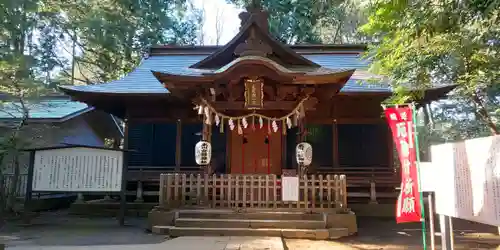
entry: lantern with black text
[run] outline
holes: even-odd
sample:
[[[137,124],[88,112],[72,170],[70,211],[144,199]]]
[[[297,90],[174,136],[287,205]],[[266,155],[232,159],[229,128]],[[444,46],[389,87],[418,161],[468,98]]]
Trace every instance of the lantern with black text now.
[[[299,143],[296,147],[296,159],[298,164],[302,166],[307,166],[311,164],[312,162],[312,154],[313,152],[312,145],[306,142],[301,142],[303,143]]]
[[[209,142],[205,141],[199,141],[195,146],[195,160],[198,165],[207,165],[210,163],[211,157],[211,149],[212,151],[211,145]]]

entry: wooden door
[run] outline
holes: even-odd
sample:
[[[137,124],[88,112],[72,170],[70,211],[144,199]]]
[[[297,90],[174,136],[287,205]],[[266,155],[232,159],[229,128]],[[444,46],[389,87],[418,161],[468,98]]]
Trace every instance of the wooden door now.
[[[229,153],[230,163],[230,173],[237,174],[281,174],[281,165],[282,161],[281,157],[282,137],[281,131],[274,133],[268,134],[267,126],[264,126],[261,130],[257,124],[255,130],[253,130],[250,124],[244,131],[243,135],[239,135],[236,128],[230,132],[229,140],[230,149]],[[266,137],[268,137],[268,143],[266,143]],[[245,137],[247,143],[243,143]]]

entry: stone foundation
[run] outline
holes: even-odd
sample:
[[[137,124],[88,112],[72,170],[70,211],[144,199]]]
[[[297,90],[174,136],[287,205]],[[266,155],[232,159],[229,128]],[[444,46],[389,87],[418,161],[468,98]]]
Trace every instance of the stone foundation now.
[[[324,240],[325,239],[335,239],[356,234],[357,232],[356,215],[351,211],[338,212],[321,210],[316,212],[308,211],[275,211],[267,209],[242,212],[238,210],[224,209],[215,209],[203,208],[191,210],[163,210],[157,206],[148,213],[148,225],[153,233],[162,234],[166,234],[172,236],[205,236],[209,235],[220,236],[270,236],[290,238]]]

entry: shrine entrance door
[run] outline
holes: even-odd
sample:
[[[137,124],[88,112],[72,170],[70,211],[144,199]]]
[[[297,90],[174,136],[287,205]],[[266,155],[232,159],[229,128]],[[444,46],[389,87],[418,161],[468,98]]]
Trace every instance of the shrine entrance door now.
[[[247,128],[243,130],[243,135],[238,134],[237,128],[231,131],[230,130],[229,143],[230,173],[235,174],[272,174],[281,175],[281,165],[282,161],[281,157],[282,139],[282,135],[281,131],[268,133],[267,125],[260,129],[258,123],[255,127],[255,131],[252,127],[250,123]]]

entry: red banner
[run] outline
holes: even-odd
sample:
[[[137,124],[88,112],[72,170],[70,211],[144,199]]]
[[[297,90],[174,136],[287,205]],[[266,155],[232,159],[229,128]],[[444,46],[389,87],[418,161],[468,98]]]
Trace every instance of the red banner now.
[[[408,106],[402,107],[390,107],[385,109],[385,113],[387,120],[392,132],[393,139],[397,149],[401,165],[401,191],[398,197],[397,203],[396,216],[397,223],[414,222],[421,222],[421,206],[419,190],[418,174],[416,154],[416,149],[414,133],[414,126],[412,116],[412,108]]]

